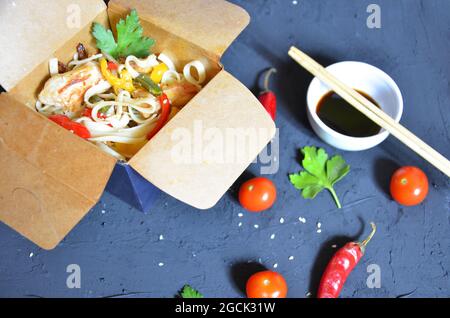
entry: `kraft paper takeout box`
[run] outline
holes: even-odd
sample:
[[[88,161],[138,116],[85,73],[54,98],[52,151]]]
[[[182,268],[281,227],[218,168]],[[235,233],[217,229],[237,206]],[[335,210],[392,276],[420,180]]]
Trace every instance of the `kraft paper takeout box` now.
[[[249,16],[242,8],[222,0],[111,0],[107,8],[102,0],[79,0],[35,1],[32,5],[26,0],[5,1],[0,2],[0,56],[0,83],[8,92],[0,95],[0,220],[44,249],[53,249],[99,200],[115,167],[114,179],[124,187],[133,187],[134,191],[146,189],[152,193],[158,188],[172,196],[196,208],[205,209],[214,206],[227,190],[271,139],[275,133],[275,125],[258,101],[241,83],[223,69],[220,60],[223,53],[249,22]],[[91,26],[94,21],[114,28],[118,20],[125,17],[133,7],[137,9],[146,35],[157,40],[153,52],[167,52],[176,56],[181,65],[195,59],[203,59],[208,65],[208,85],[128,163],[117,166],[116,160],[92,144],[63,129],[34,110],[36,96],[49,76],[48,61],[52,56],[64,61],[70,60],[78,43],[83,43],[91,53],[96,51],[95,41],[91,35]],[[214,128],[223,133],[229,128],[238,129],[251,127],[268,130],[267,136],[248,146],[253,158],[229,163],[217,162],[194,162],[181,164],[175,161],[170,151],[174,144],[172,133],[179,127],[193,132],[195,121],[201,122],[204,128]],[[142,197],[147,201],[153,194],[144,193]]]

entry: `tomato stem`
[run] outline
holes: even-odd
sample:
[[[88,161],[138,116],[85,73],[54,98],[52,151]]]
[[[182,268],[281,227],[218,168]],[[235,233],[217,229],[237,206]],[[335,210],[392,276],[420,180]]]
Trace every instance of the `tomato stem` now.
[[[328,189],[332,195],[333,198],[339,210],[340,209],[342,208],[342,206],[338,197],[335,191],[331,186],[329,189],[328,187]]]
[[[371,224],[372,230],[369,236],[363,241],[359,243],[361,250],[364,253],[366,247],[369,242],[370,242],[374,235],[376,231],[376,226],[373,222],[369,223]]]
[[[278,71],[274,68],[271,68],[267,71],[266,72],[264,78],[264,87],[263,85],[264,91],[262,92],[268,92],[270,91],[269,87],[270,79],[271,75],[277,72]]]

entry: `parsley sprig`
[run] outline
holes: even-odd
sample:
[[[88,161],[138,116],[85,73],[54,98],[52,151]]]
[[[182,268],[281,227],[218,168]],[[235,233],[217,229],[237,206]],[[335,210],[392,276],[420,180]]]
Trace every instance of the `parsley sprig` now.
[[[203,294],[194,289],[189,285],[185,285],[180,293],[181,298],[204,298]]]
[[[339,209],[342,207],[338,197],[334,189],[334,185],[348,174],[350,170],[350,167],[341,156],[337,155],[329,159],[328,155],[324,149],[318,149],[315,147],[305,147],[301,150],[304,156],[302,163],[304,170],[297,174],[291,174],[289,177],[292,184],[298,189],[302,191],[302,194],[305,199],[314,199],[322,190],[327,189],[333,197]]]
[[[136,10],[133,9],[125,20],[121,19],[116,26],[117,30],[117,43],[111,30],[106,30],[100,23],[94,23],[92,32],[97,41],[97,46],[101,51],[106,53],[117,59],[118,58],[133,55],[139,58],[144,58],[150,55],[150,48],[156,43],[153,39],[143,36],[143,29],[140,23],[139,17]]]

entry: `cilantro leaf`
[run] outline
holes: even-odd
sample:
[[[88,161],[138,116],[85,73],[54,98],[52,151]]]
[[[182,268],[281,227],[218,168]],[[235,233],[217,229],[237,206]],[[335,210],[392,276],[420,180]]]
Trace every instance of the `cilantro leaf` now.
[[[350,172],[350,167],[341,156],[335,156],[330,159],[324,149],[318,149],[315,147],[305,147],[301,150],[304,156],[302,163],[304,170],[297,174],[291,174],[289,177],[291,182],[295,188],[302,191],[302,196],[306,199],[314,199],[322,190],[326,189],[330,191],[338,207],[341,208],[341,204],[333,187],[336,183],[346,176]]]
[[[126,57],[130,55],[133,55],[139,58],[146,58],[150,53],[150,48],[156,43],[153,39],[143,36],[143,29],[140,23],[139,17],[136,10],[132,10],[125,20],[121,19],[116,25],[117,33],[117,43],[115,40],[111,30],[107,30],[101,25],[97,23],[94,23],[93,30],[93,35],[97,41],[97,47],[102,51],[107,53],[115,58]]]
[[[94,23],[93,28],[93,36],[96,38],[97,42],[97,46],[100,50],[105,52],[113,56],[114,56],[117,49],[117,44],[111,31],[112,30],[106,30],[102,25],[98,23]]]
[[[204,298],[204,297],[201,293],[194,289],[189,285],[185,285],[182,290],[180,294],[182,298]]]

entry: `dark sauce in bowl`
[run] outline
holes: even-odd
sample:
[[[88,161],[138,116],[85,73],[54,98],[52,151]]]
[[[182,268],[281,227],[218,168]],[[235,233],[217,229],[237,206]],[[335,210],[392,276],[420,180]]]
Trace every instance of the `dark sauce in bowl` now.
[[[324,124],[335,131],[344,135],[355,137],[368,137],[376,135],[381,131],[380,127],[351,105],[333,91],[331,91],[322,97],[317,106],[317,114]],[[362,95],[379,108],[381,109],[380,105],[371,97],[362,91],[356,90]]]

